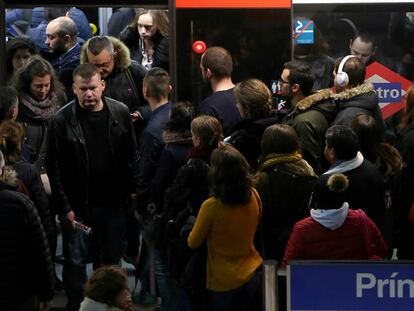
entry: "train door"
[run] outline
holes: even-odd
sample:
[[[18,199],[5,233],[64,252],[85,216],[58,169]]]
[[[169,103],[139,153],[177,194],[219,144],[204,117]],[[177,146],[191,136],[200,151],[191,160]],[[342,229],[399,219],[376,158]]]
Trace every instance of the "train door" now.
[[[178,100],[191,100],[195,106],[211,91],[208,85],[203,81],[200,70],[200,60],[204,47],[221,46],[225,48],[232,54],[234,66],[232,78],[235,83],[247,78],[258,78],[269,84],[271,80],[277,79],[283,63],[291,58],[291,0],[278,1],[226,0],[219,1],[215,0],[175,0],[175,25],[174,58],[176,62],[175,66],[176,96]]]

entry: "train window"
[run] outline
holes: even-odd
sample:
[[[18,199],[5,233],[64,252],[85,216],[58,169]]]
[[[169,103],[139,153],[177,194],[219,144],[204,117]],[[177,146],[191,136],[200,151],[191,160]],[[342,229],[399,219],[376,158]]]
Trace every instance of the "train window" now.
[[[378,62],[400,75],[412,81],[414,80],[414,3],[396,4],[397,0],[378,4],[378,1],[355,1],[340,4],[334,3],[340,1],[330,1],[321,8],[317,1],[295,0],[293,7],[295,30],[294,57],[302,59],[313,59],[327,56],[335,58],[352,53],[357,56],[368,65],[374,62]],[[313,42],[307,42],[300,38],[313,30]],[[312,26],[304,29],[303,21],[313,21]]]
[[[366,82],[372,83],[379,99],[379,104],[384,118],[386,119],[400,110],[403,106],[404,95],[414,80],[414,1],[375,1],[371,0],[359,1],[324,1],[322,8],[320,1],[300,0],[294,0],[293,5],[294,42],[293,53],[295,59],[303,59],[310,62],[317,78],[314,89],[328,87],[333,83],[332,74],[333,65],[336,58],[352,54],[360,58],[366,65]]]
[[[284,62],[290,59],[291,53],[290,26],[291,22],[290,10],[279,9],[176,9],[176,36],[177,98],[181,100],[185,99],[192,100],[195,105],[208,95],[210,88],[203,82],[200,70],[200,64],[201,54],[195,53],[192,49],[192,44],[198,40],[203,41],[207,47],[216,46],[221,46],[227,49],[232,54],[234,66],[233,77],[234,82],[238,82],[244,79],[253,77],[258,78],[269,84],[271,80],[277,79],[281,68]]]

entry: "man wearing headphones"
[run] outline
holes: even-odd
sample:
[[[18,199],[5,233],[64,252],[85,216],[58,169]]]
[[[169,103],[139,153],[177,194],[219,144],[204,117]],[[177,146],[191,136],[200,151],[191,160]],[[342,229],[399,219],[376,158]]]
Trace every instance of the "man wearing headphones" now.
[[[373,116],[379,125],[383,123],[381,111],[378,102],[378,98],[375,92],[372,84],[364,82],[366,71],[365,65],[361,61],[359,58],[353,55],[349,55],[342,58],[337,59],[335,63],[334,75],[335,77],[334,84],[337,94],[334,95],[334,99],[338,109],[338,113],[332,124],[336,125],[338,124],[350,126],[353,119],[357,114],[361,113]]]
[[[304,158],[314,169],[319,175],[328,165],[324,158],[325,136],[325,132],[335,117],[336,113],[336,107],[332,102],[331,98],[333,95],[331,89],[324,89],[312,94],[311,92],[315,79],[310,66],[305,62],[296,60],[285,63],[279,82],[282,97],[289,101],[290,107],[286,116],[282,122],[293,127],[297,133],[301,141],[302,149]]]

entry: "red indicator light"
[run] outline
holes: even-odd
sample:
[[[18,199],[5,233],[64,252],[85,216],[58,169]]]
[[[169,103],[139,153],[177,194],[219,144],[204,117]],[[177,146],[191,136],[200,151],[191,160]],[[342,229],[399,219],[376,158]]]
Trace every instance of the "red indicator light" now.
[[[198,40],[198,41],[193,42],[192,47],[193,51],[198,54],[201,54],[205,52],[206,48],[206,44],[202,41]]]

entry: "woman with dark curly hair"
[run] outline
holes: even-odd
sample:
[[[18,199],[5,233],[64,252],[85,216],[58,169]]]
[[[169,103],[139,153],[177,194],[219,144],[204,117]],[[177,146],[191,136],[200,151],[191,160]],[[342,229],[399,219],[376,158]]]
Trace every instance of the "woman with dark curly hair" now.
[[[237,84],[234,90],[238,109],[243,120],[234,126],[232,135],[226,141],[235,147],[246,159],[251,167],[255,169],[258,163],[257,162],[261,152],[260,143],[264,130],[269,126],[276,123],[279,119],[271,116],[272,110],[272,97],[269,89],[264,83],[257,79],[249,79]]]
[[[250,174],[250,168],[244,157],[233,147],[229,145],[222,145],[215,149],[211,156],[211,169],[210,169],[212,196],[202,204],[193,228],[188,239],[188,246],[194,249],[199,248],[206,240],[208,249],[207,262],[206,287],[208,291],[212,310],[247,310],[260,309],[260,298],[261,274],[257,269],[262,264],[262,259],[255,247],[253,242],[256,230],[259,222],[261,201],[257,192],[252,186],[252,182]]]
[[[66,98],[63,87],[56,77],[55,72],[50,63],[39,56],[33,56],[26,65],[17,71],[12,83],[19,95],[19,112],[16,120],[24,124],[30,152],[31,162],[35,164],[42,173],[44,170],[43,164],[46,150],[46,137],[48,121],[66,101]]]
[[[22,37],[17,37],[13,38],[6,43],[6,80],[8,81],[16,71],[24,66],[28,61],[30,57],[38,53],[38,49],[34,42],[28,37]]]
[[[79,311],[132,311],[133,307],[131,298],[131,294],[128,285],[128,281],[126,273],[123,269],[117,266],[106,266],[100,268],[93,272],[93,273],[85,285],[84,290],[85,299],[81,304]]]
[[[160,67],[168,71],[169,69],[169,21],[167,13],[165,10],[141,9],[136,15],[133,23],[124,29],[119,36],[120,40],[124,42],[130,50],[131,54],[131,58],[141,64],[148,70],[154,67]]]

